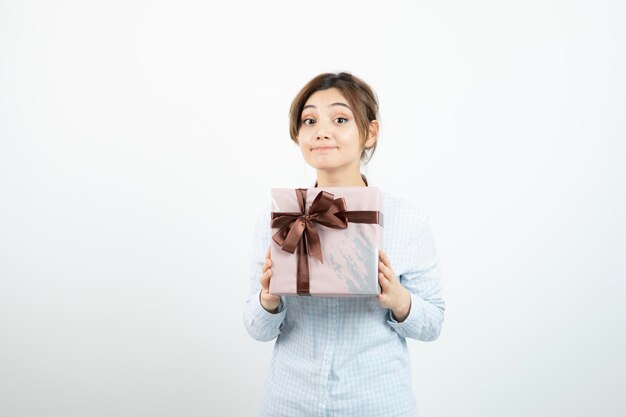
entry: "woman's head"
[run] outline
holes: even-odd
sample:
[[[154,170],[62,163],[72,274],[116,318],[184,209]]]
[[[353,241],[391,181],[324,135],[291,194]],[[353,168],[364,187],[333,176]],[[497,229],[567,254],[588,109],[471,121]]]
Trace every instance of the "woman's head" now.
[[[370,160],[376,148],[379,128],[377,97],[370,87],[363,81],[348,72],[320,74],[308,82],[293,100],[290,111],[290,135],[293,141],[300,146],[303,156],[307,163],[317,169],[336,169],[348,166],[359,168],[361,162],[366,163]]]

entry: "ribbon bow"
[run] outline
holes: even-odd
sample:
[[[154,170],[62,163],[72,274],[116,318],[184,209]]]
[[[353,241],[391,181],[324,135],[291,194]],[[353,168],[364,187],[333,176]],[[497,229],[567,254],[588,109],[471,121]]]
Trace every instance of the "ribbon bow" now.
[[[319,235],[315,223],[335,229],[347,229],[348,222],[363,223],[379,223],[382,227],[382,214],[377,211],[347,211],[344,197],[337,198],[331,193],[321,190],[310,206],[308,214],[306,211],[306,201],[307,189],[300,188],[295,190],[300,212],[272,212],[271,227],[280,229],[271,237],[283,250],[293,254],[297,250],[297,295],[310,295],[309,288],[308,256],[313,256],[323,263],[323,257]]]
[[[271,227],[280,229],[273,236],[273,240],[284,250],[293,254],[299,243],[303,242],[307,255],[313,256],[323,263],[323,258],[319,235],[316,227],[316,223],[335,229],[344,229],[348,227],[348,219],[344,213],[346,207],[344,198],[335,199],[333,194],[322,190],[312,202],[307,215],[305,210],[306,200],[306,189],[296,189],[297,197],[301,212],[274,212]]]

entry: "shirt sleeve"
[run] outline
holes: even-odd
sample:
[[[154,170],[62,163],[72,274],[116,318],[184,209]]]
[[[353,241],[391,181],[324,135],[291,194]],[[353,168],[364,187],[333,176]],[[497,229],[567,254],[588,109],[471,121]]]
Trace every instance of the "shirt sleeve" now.
[[[270,209],[268,207],[258,212],[254,233],[249,252],[250,264],[250,274],[249,279],[250,283],[249,292],[245,301],[243,318],[246,329],[249,335],[255,339],[261,341],[269,341],[277,337],[283,328],[287,310],[284,301],[284,297],[281,297],[277,313],[272,313],[268,311],[261,305],[260,298],[261,287],[260,279],[263,263],[264,265],[266,252],[269,245],[269,229]]]
[[[411,297],[411,305],[409,313],[405,320],[401,322],[397,321],[389,309],[388,324],[401,336],[422,341],[435,341],[439,336],[443,325],[445,307],[440,280],[440,265],[435,243],[428,216],[424,216],[424,220],[419,225],[416,237],[410,247],[411,261],[406,271],[399,276],[400,282],[409,290]]]

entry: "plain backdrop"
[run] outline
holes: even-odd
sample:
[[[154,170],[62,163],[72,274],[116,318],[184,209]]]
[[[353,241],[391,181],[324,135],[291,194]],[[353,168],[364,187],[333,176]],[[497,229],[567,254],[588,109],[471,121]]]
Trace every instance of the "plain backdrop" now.
[[[364,173],[380,187],[415,200],[430,216],[442,267],[442,285],[447,306],[442,334],[434,343],[409,340],[415,394],[422,417],[626,416],[626,305],[626,183],[626,29],[626,8],[621,1],[398,1],[393,2],[26,1],[0,1],[0,413],[3,417],[254,416],[260,405],[273,342],[259,343],[247,335],[241,318],[250,280],[249,250],[256,211],[269,201],[269,188],[309,186],[316,178],[287,134],[289,104],[302,86],[318,73],[348,71],[370,83],[379,97],[381,130],[378,149]]]

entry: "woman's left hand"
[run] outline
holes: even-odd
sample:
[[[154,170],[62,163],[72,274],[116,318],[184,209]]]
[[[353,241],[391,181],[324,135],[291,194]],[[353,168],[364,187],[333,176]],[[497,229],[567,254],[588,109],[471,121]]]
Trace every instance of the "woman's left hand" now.
[[[388,257],[381,249],[379,252],[379,281],[382,291],[377,297],[381,304],[386,308],[391,309],[396,321],[400,322],[404,321],[410,312],[411,302],[410,292],[401,284],[392,269]]]

